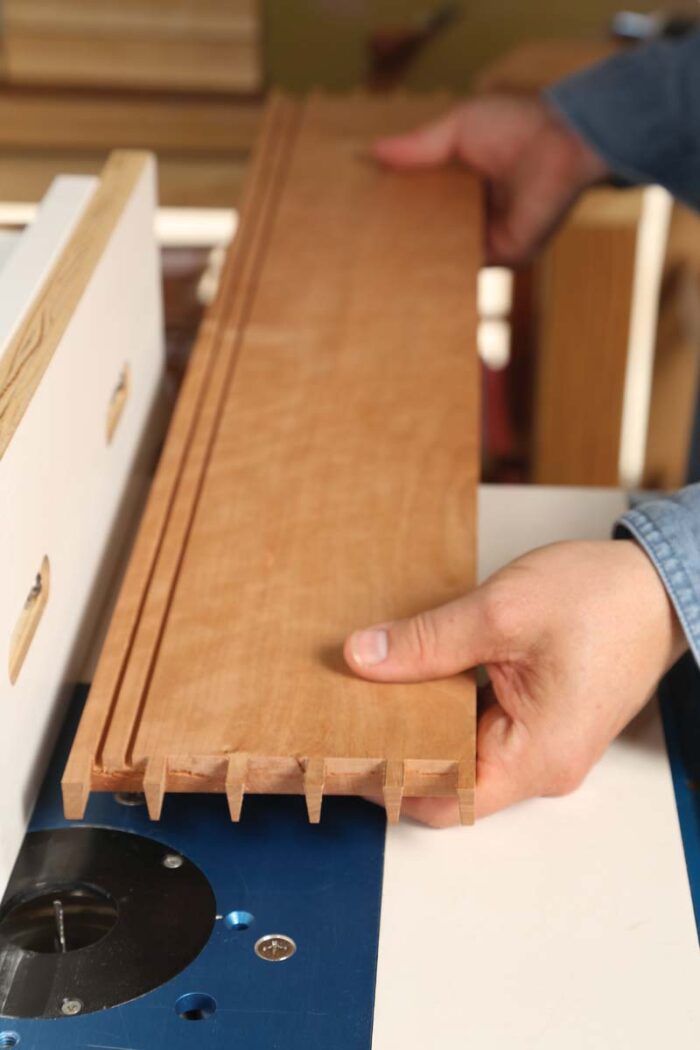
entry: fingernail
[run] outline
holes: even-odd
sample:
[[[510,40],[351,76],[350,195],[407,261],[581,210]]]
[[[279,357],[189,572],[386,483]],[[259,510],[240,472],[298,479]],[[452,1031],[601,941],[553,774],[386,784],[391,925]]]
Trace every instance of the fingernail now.
[[[372,667],[384,661],[388,654],[388,635],[385,630],[377,629],[354,632],[351,641],[351,652],[355,663],[362,667]]]

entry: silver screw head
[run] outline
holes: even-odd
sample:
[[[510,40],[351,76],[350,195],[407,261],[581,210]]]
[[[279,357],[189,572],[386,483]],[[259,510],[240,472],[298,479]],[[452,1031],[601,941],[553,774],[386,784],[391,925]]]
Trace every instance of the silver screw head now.
[[[75,1016],[81,1013],[83,1009],[83,1003],[78,999],[67,998],[62,1001],[61,1011],[64,1016]]]
[[[257,941],[255,945],[255,952],[262,959],[272,962],[280,962],[290,958],[294,955],[297,950],[297,945],[291,938],[280,934],[271,934],[264,936]]]
[[[144,793],[134,792],[116,792],[113,797],[116,802],[122,806],[133,807],[145,805],[146,801]]]
[[[180,868],[184,862],[182,856],[175,854],[166,854],[162,860],[162,865],[166,868],[172,870]]]

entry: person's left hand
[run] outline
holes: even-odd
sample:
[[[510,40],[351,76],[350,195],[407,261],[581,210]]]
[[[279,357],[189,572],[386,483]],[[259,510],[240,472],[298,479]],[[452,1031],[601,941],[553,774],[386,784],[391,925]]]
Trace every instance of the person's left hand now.
[[[467,99],[433,123],[405,134],[377,140],[372,149],[373,156],[383,164],[400,169],[440,166],[454,159],[480,174],[484,180],[486,209],[485,236],[486,263],[492,265],[517,265],[528,260],[552,234],[584,188],[609,176],[607,164],[544,99],[488,94]]]

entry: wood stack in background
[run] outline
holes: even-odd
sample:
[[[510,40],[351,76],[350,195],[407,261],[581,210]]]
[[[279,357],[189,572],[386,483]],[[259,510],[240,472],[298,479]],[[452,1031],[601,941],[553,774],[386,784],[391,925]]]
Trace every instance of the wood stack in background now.
[[[114,147],[148,148],[158,153],[161,203],[177,205],[232,205],[239,192],[245,163],[257,128],[260,94],[264,86],[261,11],[256,0],[43,0],[3,0],[0,40],[0,148],[4,152],[0,175],[0,199],[37,201],[58,171],[99,172],[108,151]]]
[[[532,476],[537,484],[619,485],[619,457],[638,230],[642,206],[642,190],[620,195],[616,190],[599,190],[582,198],[546,249],[536,268],[537,334],[535,402],[533,408]]]
[[[484,92],[488,91],[511,92],[521,94],[537,93],[545,86],[616,54],[621,48],[620,43],[609,40],[564,40],[530,40],[510,49],[479,72],[475,80],[476,90]]]
[[[257,0],[69,0],[2,0],[3,27],[2,76],[9,84],[82,85],[201,91],[252,92],[261,88],[260,21]]]

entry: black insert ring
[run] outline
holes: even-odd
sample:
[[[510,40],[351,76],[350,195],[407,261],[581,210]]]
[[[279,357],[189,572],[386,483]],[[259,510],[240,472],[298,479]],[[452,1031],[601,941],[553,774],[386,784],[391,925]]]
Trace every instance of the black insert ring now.
[[[80,1013],[89,1013],[128,1002],[166,983],[192,962],[207,943],[215,923],[216,905],[212,888],[201,870],[184,857],[177,867],[163,861],[174,853],[153,839],[121,831],[83,826],[28,833],[0,908],[0,1017],[29,1019],[66,1017],[65,1002],[80,1002]]]

